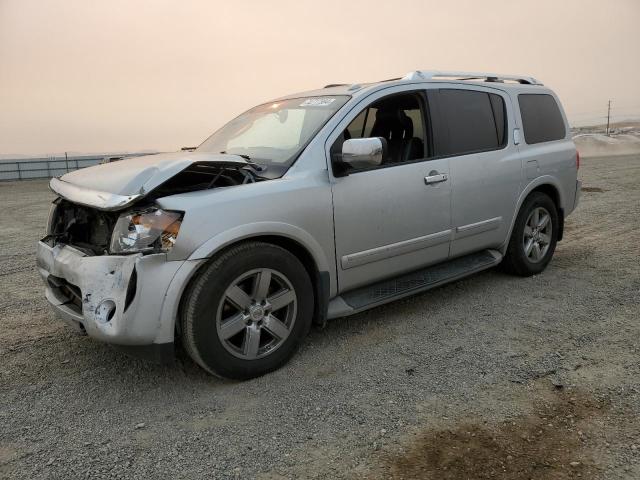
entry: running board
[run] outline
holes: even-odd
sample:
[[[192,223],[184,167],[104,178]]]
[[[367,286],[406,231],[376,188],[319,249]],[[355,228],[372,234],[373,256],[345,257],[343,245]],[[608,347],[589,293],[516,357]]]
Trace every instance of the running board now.
[[[460,257],[416,271],[353,290],[334,298],[329,302],[328,315],[329,319],[346,316],[442,285],[495,266],[502,260],[502,256],[497,250],[487,250]]]

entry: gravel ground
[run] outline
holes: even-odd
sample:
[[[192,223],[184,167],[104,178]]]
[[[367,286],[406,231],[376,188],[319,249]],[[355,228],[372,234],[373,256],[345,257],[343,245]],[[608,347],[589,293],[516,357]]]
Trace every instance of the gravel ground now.
[[[51,197],[44,182],[0,183],[0,477],[7,478],[395,478],[453,479],[640,478],[640,369],[638,361],[640,330],[640,156],[585,159],[581,171],[585,189],[580,207],[568,220],[566,233],[549,268],[539,276],[523,279],[492,271],[346,319],[333,321],[323,330],[314,330],[294,360],[277,372],[242,384],[212,379],[183,357],[174,367],[160,367],[132,359],[106,345],[77,335],[58,321],[48,309],[34,265],[35,244],[42,233]]]

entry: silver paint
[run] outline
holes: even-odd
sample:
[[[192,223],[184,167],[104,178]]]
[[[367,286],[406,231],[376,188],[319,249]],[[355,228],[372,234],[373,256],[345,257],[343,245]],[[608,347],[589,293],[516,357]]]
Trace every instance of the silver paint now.
[[[61,303],[47,285],[46,296],[61,316],[76,326],[81,321],[90,335],[108,342],[128,344],[164,343],[172,341],[179,303],[187,284],[201,265],[222,249],[248,238],[279,237],[298,244],[314,262],[310,267],[329,274],[330,317],[349,314],[349,306],[339,300],[342,292],[482,249],[494,249],[504,255],[518,210],[530,192],[540,186],[555,188],[565,217],[576,207],[579,196],[574,146],[565,117],[566,138],[551,142],[527,146],[520,132],[522,123],[517,105],[518,93],[547,93],[555,96],[551,90],[540,85],[456,80],[410,75],[405,79],[357,86],[339,86],[283,97],[348,95],[352,98],[319,131],[282,178],[231,187],[171,195],[154,200],[160,208],[186,212],[174,248],[167,254],[89,257],[68,247],[52,249],[42,242],[38,246],[38,268],[44,280],[51,274],[76,282],[83,292],[91,293],[91,302],[80,316]],[[459,88],[492,92],[504,97],[508,122],[507,146],[500,150],[386,166],[341,177],[332,175],[329,149],[340,133],[364,107],[390,94],[435,88]],[[190,152],[180,152],[131,159],[72,172],[51,183],[54,190],[66,199],[101,209],[120,209],[138,200],[194,162],[245,161],[238,157]],[[111,298],[117,306],[109,327],[101,327],[90,309]],[[138,276],[138,291],[126,312],[122,311],[128,278],[134,266]],[[425,185],[425,176],[445,180]]]

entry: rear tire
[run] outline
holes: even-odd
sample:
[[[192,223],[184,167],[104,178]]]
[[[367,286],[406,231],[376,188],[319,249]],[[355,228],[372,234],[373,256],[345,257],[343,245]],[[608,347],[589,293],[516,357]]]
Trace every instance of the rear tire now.
[[[506,253],[502,263],[503,269],[509,273],[521,276],[529,276],[537,274],[543,271],[551,260],[556,247],[559,228],[558,212],[555,204],[549,196],[541,192],[533,192],[525,200],[517,216]]]
[[[314,307],[313,289],[307,270],[296,257],[283,248],[263,242],[247,242],[231,248],[216,258],[201,272],[186,293],[181,315],[182,341],[191,358],[203,368],[214,375],[234,379],[247,379],[260,376],[280,367],[291,358],[310,329]]]

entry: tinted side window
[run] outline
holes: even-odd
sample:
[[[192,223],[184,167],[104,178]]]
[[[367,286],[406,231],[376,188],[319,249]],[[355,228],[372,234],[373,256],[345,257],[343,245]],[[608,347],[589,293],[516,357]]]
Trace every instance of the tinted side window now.
[[[370,107],[363,110],[351,123],[347,128],[349,138],[365,138],[369,137],[374,123],[375,121],[377,109],[372,107]]]
[[[441,119],[448,132],[448,141],[443,143],[439,155],[458,155],[475,152],[498,149],[506,144],[506,118],[504,102],[501,96],[478,91],[450,89],[441,89],[439,96],[439,106]]]
[[[381,137],[386,140],[387,149],[382,160],[382,165],[398,164],[427,158],[429,153],[429,146],[425,133],[426,120],[424,98],[420,93],[410,92],[411,93],[393,94],[376,101],[361,111],[351,122],[334,143],[331,148],[332,160],[342,161],[341,156],[342,143],[350,139]],[[342,162],[348,168],[352,167],[346,162]]]
[[[527,144],[532,144],[557,140],[564,138],[566,133],[564,121],[561,114],[558,106],[553,96],[546,94],[519,94],[518,99],[523,125],[525,140]]]

